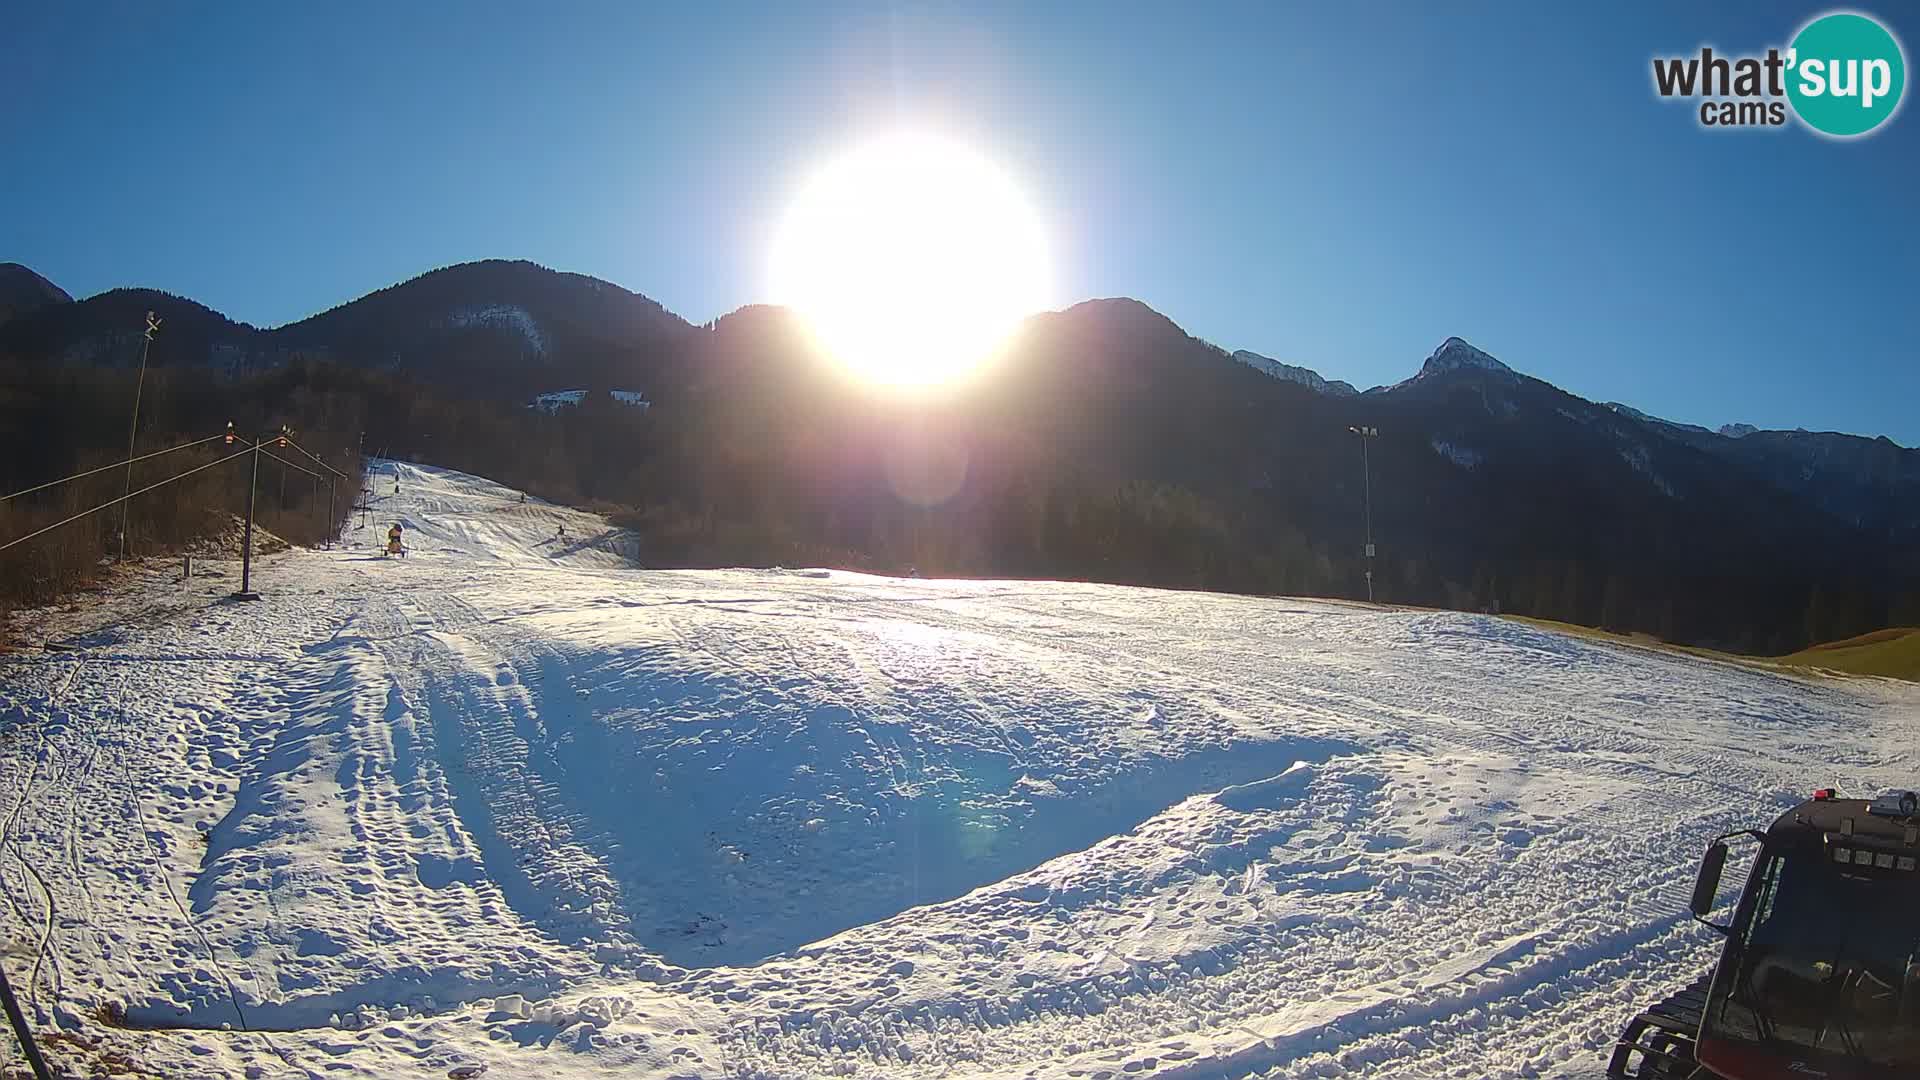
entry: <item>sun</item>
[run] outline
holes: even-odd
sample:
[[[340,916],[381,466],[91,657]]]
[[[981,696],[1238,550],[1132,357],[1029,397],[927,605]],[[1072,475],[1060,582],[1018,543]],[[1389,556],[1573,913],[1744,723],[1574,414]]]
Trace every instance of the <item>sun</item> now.
[[[873,382],[895,387],[926,387],[951,382],[988,360],[1023,318],[1047,306],[1049,272],[1041,221],[1011,179],[989,159],[958,143],[924,134],[895,134],[867,141],[825,164],[802,184],[776,235],[771,262],[774,298],[800,312],[823,348],[845,366]]]

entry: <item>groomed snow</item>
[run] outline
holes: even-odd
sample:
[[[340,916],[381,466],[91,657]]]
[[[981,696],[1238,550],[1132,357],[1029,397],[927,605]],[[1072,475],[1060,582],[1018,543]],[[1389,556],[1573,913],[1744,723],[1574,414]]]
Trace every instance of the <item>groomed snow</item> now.
[[[1818,785],[1864,791],[1914,782],[1919,693],[1905,683],[1818,681],[1558,635],[1490,617],[1076,584],[902,580],[823,571],[643,571],[644,546],[601,521],[456,472],[384,462],[371,485],[379,508],[344,551],[288,551],[255,566],[262,603],[218,602],[234,580],[202,578],[114,600],[70,651],[0,659],[0,742],[10,974],[57,1060],[77,1070],[118,1053],[162,1077],[438,1077],[480,1065],[492,1076],[1598,1077],[1604,1050],[1634,1007],[1696,975],[1715,943],[1681,914],[1699,850],[1710,833],[1765,820]],[[409,534],[404,560],[376,554],[393,520]]]

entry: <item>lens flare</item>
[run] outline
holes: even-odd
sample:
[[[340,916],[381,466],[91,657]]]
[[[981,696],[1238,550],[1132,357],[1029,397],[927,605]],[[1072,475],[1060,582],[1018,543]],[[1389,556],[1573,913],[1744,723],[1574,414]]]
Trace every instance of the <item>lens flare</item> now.
[[[1049,271],[1044,235],[1039,219],[1010,178],[986,158],[958,144],[926,135],[891,135],[862,145],[824,165],[803,184],[776,236],[771,264],[775,299],[799,311],[823,348],[841,363],[875,383],[907,387],[946,383],[963,375],[991,356],[1024,317],[1047,306]]]

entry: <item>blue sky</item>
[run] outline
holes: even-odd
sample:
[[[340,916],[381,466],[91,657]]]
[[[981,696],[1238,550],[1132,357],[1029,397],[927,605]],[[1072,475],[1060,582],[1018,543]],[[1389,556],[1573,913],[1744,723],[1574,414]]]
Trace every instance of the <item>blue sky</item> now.
[[[1653,96],[1651,56],[1777,46],[1826,5],[1657,5],[1596,8],[1578,22],[1557,5],[907,4],[797,4],[36,5],[11,14],[1,53],[0,261],[23,261],[78,296],[129,283],[167,288],[259,325],[279,325],[442,264],[511,256],[615,280],[699,322],[765,296],[768,238],[803,169],[868,133],[904,124],[966,139],[1015,173],[1050,225],[1061,304],[1092,296],[1137,296],[1206,340],[1268,354],[1364,386],[1403,379],[1450,333],[1585,397],[1623,401],[1681,421],[1848,430],[1920,445],[1919,115],[1909,106],[1876,136],[1841,144],[1798,129],[1708,133],[1688,105]],[[1909,44],[1920,37],[1920,14],[1889,5],[1878,12]]]

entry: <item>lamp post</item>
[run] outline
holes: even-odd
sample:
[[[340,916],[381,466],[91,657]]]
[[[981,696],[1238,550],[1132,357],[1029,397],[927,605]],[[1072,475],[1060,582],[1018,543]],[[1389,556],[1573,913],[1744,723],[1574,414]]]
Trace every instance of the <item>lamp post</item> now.
[[[1363,500],[1365,519],[1365,544],[1364,553],[1366,560],[1365,578],[1367,585],[1367,598],[1370,603],[1374,601],[1373,580],[1373,562],[1375,555],[1375,547],[1371,533],[1370,488],[1370,460],[1368,442],[1380,435],[1376,426],[1350,426],[1348,430],[1359,437],[1363,456]]]
[[[146,321],[135,400],[130,425],[128,461],[122,504],[122,523],[119,542],[119,560],[124,561],[127,556],[127,532],[129,525],[132,461],[134,454],[140,405],[144,384],[144,373],[152,340],[161,323],[152,310],[146,312]]]

